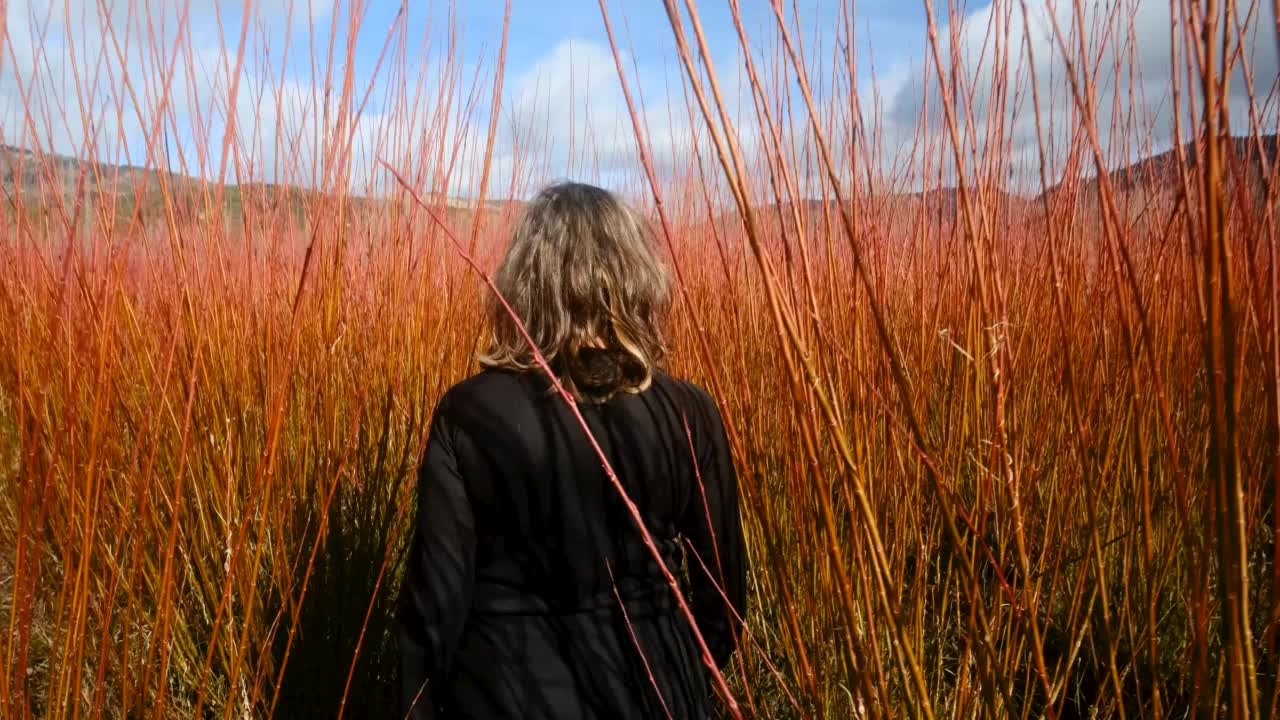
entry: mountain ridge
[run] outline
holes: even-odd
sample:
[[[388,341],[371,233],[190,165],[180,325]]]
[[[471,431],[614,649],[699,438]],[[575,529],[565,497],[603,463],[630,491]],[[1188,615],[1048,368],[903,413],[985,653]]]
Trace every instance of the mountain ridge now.
[[[45,163],[51,164],[64,200],[74,196],[83,166],[88,162],[91,174],[122,175],[121,186],[128,188],[131,196],[139,185],[148,196],[159,193],[161,175],[166,176],[171,186],[190,193],[204,182],[190,175],[132,165],[119,165],[96,161],[83,161],[73,157],[54,153],[37,154],[27,149],[0,143],[0,187],[7,196],[19,190],[24,198],[44,199],[50,183],[43,177]],[[1169,148],[1106,173],[1115,192],[1155,191],[1181,184],[1177,148]],[[1228,154],[1235,161],[1231,167],[1244,167],[1248,180],[1266,178],[1280,153],[1280,136],[1272,134],[1259,137],[1235,136],[1228,138]],[[294,204],[321,192],[294,185],[252,181],[222,185],[227,200],[238,209],[244,198],[253,195],[276,202],[282,196]],[[871,196],[877,201],[891,203],[924,203],[928,212],[951,216],[958,212],[958,189],[952,185],[925,190],[889,192]],[[1092,193],[1097,190],[1098,178],[1094,176],[1058,183],[1031,197],[1002,189],[996,190],[1002,204],[1018,206],[1052,197],[1072,185],[1077,193]],[[461,196],[449,196],[440,200],[440,206],[449,210],[472,211],[479,209],[474,199]],[[485,210],[500,211],[508,205],[521,206],[526,202],[515,197],[485,200]],[[1194,168],[1197,160],[1192,142],[1182,146],[1188,168]],[[822,200],[799,200],[808,210],[821,209]],[[351,199],[363,203],[371,198],[350,194]]]

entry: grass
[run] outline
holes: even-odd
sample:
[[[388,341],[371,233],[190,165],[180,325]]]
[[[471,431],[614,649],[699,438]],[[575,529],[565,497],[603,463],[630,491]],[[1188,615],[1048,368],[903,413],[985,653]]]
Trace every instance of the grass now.
[[[1223,118],[1218,69],[1196,64],[1188,46],[1248,69],[1249,56],[1221,48],[1267,26],[1174,23],[1175,58],[1202,87],[1178,129],[1176,158],[1113,184],[1106,171],[1135,148],[1150,148],[1158,128],[1137,122],[1098,131],[1147,99],[1091,83],[1099,63],[1125,64],[1126,13],[1075,20],[1051,31],[1068,73],[1041,88],[1017,64],[947,84],[959,9],[933,27],[927,83],[939,93],[920,116],[908,164],[889,169],[850,139],[849,107],[822,98],[856,96],[854,43],[839,43],[823,58],[787,16],[744,72],[749,113],[735,117],[707,65],[695,6],[668,4],[683,86],[664,101],[688,120],[689,153],[661,176],[647,130],[634,126],[643,163],[618,187],[650,212],[679,274],[670,370],[710,387],[724,410],[740,475],[752,571],[747,641],[725,676],[741,717],[1267,717],[1276,713],[1280,579],[1276,539],[1280,440],[1276,156],[1242,156],[1240,146],[1274,144],[1274,97],[1249,98],[1247,117]],[[313,129],[321,163],[309,166],[297,142],[277,151],[305,190],[155,176],[113,176],[87,161],[73,184],[37,172],[37,192],[5,195],[11,230],[0,238],[0,553],[0,715],[7,717],[394,716],[396,699],[393,615],[415,469],[435,399],[474,369],[484,289],[433,219],[399,190],[374,198],[345,182],[363,90],[348,77],[330,125]],[[377,154],[438,210],[454,185],[478,182],[483,165],[456,162],[447,130],[501,84],[464,77],[457,55],[440,78],[407,78],[409,39],[388,33],[386,118],[407,117],[423,92],[446,108],[424,124],[392,121],[379,129]],[[443,221],[481,268],[491,268],[520,208],[506,203],[483,211],[448,210]],[[1015,117],[1034,124],[1039,161],[1015,167],[1008,141]],[[1025,40],[996,21],[987,31],[998,61]],[[244,141],[233,134],[199,141],[242,164]],[[519,196],[540,178],[530,169],[488,196]],[[527,137],[520,148],[528,168],[539,168],[552,151]],[[1005,112],[974,119],[977,88]],[[1077,47],[1084,30],[1119,59]],[[350,49],[316,59],[319,65],[350,67]],[[1072,117],[1069,136],[1047,126],[1052,111]],[[137,98],[110,86],[105,96],[130,111]],[[1033,194],[1002,193],[1011,169]],[[1025,8],[1001,1],[992,17],[1016,18]],[[139,114],[171,118],[155,98]],[[923,198],[911,189],[948,186]]]

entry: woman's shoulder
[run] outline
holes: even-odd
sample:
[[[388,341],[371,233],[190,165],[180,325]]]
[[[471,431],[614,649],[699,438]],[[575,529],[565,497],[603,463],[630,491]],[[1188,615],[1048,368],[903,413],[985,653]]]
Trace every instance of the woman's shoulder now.
[[[433,411],[433,424],[449,428],[449,432],[474,437],[495,437],[511,432],[513,427],[532,426],[530,419],[535,402],[527,379],[522,373],[496,369],[484,369],[450,386],[439,399]]]
[[[469,413],[486,408],[502,408],[504,412],[516,412],[518,406],[525,404],[533,405],[538,399],[545,400],[554,398],[550,383],[536,371],[525,372],[499,368],[484,368],[450,387],[441,398],[437,408],[438,413]],[[662,369],[655,369],[649,391],[665,397],[686,413],[718,420],[719,414],[716,402],[710,392],[700,384],[671,374]]]
[[[701,385],[692,381],[672,375],[662,370],[655,370],[653,377],[653,386],[676,398],[681,405],[700,414],[706,414],[718,419],[719,415],[716,403],[711,393]]]
[[[526,391],[528,385],[525,373],[499,368],[482,368],[477,372],[456,383],[446,390],[439,403],[439,407],[446,408],[458,405],[464,406],[497,402],[509,402]]]

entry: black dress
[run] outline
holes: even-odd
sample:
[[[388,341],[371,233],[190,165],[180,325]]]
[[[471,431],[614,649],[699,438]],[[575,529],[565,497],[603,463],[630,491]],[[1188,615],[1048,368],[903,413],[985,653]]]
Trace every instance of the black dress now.
[[[690,628],[619,495],[569,408],[541,374],[487,370],[451,388],[437,406],[418,480],[418,516],[400,600],[404,701],[414,718],[709,718],[710,677]],[[686,596],[715,663],[723,667],[736,647],[745,605],[745,562],[735,476],[721,419],[707,392],[659,372],[648,390],[580,407],[594,435],[677,577],[684,559],[688,575]]]

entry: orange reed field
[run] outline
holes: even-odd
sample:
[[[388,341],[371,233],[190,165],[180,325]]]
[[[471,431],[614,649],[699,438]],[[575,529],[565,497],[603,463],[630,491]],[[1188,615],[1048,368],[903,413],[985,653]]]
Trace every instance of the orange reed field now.
[[[260,22],[224,28],[222,104],[179,109],[179,88],[197,71],[184,12],[163,33],[147,29],[143,4],[111,30],[59,106],[30,93],[6,125],[0,266],[0,718],[398,717],[394,605],[410,522],[414,472],[436,398],[471,371],[485,334],[483,272],[492,268],[529,193],[563,174],[606,184],[646,210],[679,276],[669,328],[670,369],[709,388],[725,414],[741,483],[751,567],[746,639],[725,675],[724,718],[872,718],[1275,717],[1280,711],[1280,512],[1280,308],[1276,80],[1254,75],[1256,49],[1280,41],[1274,2],[1172,2],[1170,94],[1148,99],[1136,84],[1100,80],[1131,75],[1137,2],[1057,2],[1054,11],[996,0],[975,29],[961,6],[932,6],[920,81],[928,90],[907,135],[876,132],[877,89],[864,83],[853,2],[840,3],[834,42],[814,43],[814,28],[779,1],[771,28],[732,22],[741,66],[711,70],[699,7],[668,0],[671,83],[664,97],[638,93],[621,7],[601,3],[633,168],[603,177],[601,128],[579,128],[573,148],[556,148],[532,130],[515,138],[516,162],[496,164],[508,30],[481,58],[463,57],[444,9],[427,39],[398,28],[359,28],[383,42],[375,83],[356,82],[349,42],[297,47],[328,94],[292,129],[235,93],[282,101],[289,91],[277,69],[234,82],[271,57]],[[2,74],[17,34],[39,48],[65,19],[4,31]],[[51,127],[85,128],[77,158],[54,154],[43,141]],[[189,147],[174,155],[168,138],[179,112],[198,118]],[[127,115],[143,129],[124,153],[103,139]],[[643,118],[666,113],[679,142],[658,144]],[[277,123],[274,144],[257,143],[252,122]],[[1161,127],[1145,111],[1160,103],[1175,109]],[[442,60],[426,73],[409,59],[424,52]],[[1025,29],[1036,18],[1043,31],[1035,50]]]

